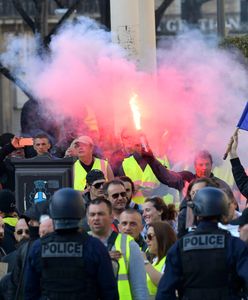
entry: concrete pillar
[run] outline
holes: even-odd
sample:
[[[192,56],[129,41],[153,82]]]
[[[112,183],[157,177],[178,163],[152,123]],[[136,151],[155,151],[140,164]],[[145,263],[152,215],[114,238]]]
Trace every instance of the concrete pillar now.
[[[127,51],[128,57],[129,58],[136,61],[139,65],[140,53],[140,35],[139,28],[140,30],[139,17],[139,0],[111,0],[111,21],[112,41],[118,44]]]
[[[155,24],[155,13],[154,0],[111,0],[111,30],[113,35],[112,38],[113,42],[117,43],[127,51],[128,58],[135,60],[138,68],[145,71],[155,71],[156,67],[156,47]]]
[[[2,75],[1,76],[1,85],[2,89],[0,101],[1,101],[1,107],[0,111],[1,115],[1,121],[0,130],[1,128],[2,133],[7,132],[11,132],[13,131],[12,122],[13,100],[15,86],[7,79]]]
[[[155,18],[155,5],[153,0],[139,0],[139,9],[140,39],[140,68],[148,72],[152,72],[156,70],[156,41]]]

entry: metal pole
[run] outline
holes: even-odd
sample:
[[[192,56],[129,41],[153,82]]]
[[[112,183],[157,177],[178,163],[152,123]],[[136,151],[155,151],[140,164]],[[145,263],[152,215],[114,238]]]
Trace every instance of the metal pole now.
[[[226,34],[225,29],[225,0],[217,0],[217,30],[219,38],[224,38]]]

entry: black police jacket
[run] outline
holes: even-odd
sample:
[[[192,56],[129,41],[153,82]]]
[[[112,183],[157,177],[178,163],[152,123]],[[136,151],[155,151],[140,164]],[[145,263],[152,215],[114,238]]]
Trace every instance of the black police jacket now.
[[[49,299],[76,299],[97,299],[96,289],[94,289],[95,283],[93,279],[86,275],[83,256],[84,246],[84,241],[89,237],[85,234],[81,234],[77,232],[75,232],[68,234],[63,234],[53,233],[41,239],[41,243],[42,247],[41,251],[42,273],[41,284],[43,292],[42,294]],[[95,295],[91,295],[95,293]]]
[[[208,299],[227,299],[229,290],[228,285],[228,268],[226,262],[226,237],[228,234],[225,230],[217,229],[211,231],[207,230],[201,230],[197,229],[196,231],[183,237],[180,241],[180,246],[183,276],[183,291],[184,297],[194,300],[203,298],[207,293],[210,298]]]

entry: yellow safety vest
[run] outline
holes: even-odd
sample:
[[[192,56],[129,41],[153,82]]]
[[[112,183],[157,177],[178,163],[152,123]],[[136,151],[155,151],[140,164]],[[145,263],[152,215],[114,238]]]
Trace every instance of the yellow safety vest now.
[[[157,286],[155,286],[155,285],[152,281],[150,277],[147,272],[146,276],[147,280],[147,285],[149,293],[149,295],[156,295],[157,291]],[[159,263],[156,266],[156,262],[153,262],[153,266],[158,272],[162,273],[162,270],[164,266],[166,259],[166,255],[165,257],[161,259]]]
[[[225,160],[221,165],[217,166],[213,169],[213,175],[221,179],[227,183],[231,188],[232,189],[235,185],[234,176],[233,178],[232,170],[230,162]]]
[[[77,160],[74,164],[74,189],[77,190],[82,191],[85,189],[86,183],[86,177],[87,173],[83,167],[82,166],[79,160]],[[108,179],[107,176],[107,170],[108,162],[104,160],[98,158],[94,158],[94,163],[91,170],[96,169],[101,170],[104,174],[106,179]]]
[[[115,248],[116,251],[120,251],[122,253],[122,257],[118,260],[119,265],[118,280],[118,285],[119,299],[122,300],[132,300],[131,288],[130,287],[128,275],[129,269],[130,247],[130,243],[133,239],[133,238],[127,235],[123,234],[118,234],[114,244]]]
[[[9,225],[13,227],[15,227],[18,221],[18,218],[14,217],[4,217],[3,220],[4,223]]]
[[[151,190],[159,186],[160,182],[159,181],[154,174],[148,163],[146,167],[143,171],[135,159],[133,155],[131,157],[125,158],[122,164],[123,172],[124,170],[125,175],[131,178],[135,185],[140,187],[132,199],[135,203],[139,204],[143,204],[145,199],[145,198],[142,193],[142,187],[145,191],[145,189],[151,189]],[[166,202],[173,202],[172,195],[168,195],[164,197],[166,198],[168,197],[171,198],[164,201]]]

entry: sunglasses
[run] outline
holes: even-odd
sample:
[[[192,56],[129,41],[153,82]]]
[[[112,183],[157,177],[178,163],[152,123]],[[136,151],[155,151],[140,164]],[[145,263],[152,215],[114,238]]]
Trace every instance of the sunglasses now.
[[[124,197],[126,197],[126,192],[121,192],[119,193],[115,193],[111,196],[113,199],[117,199],[119,196]]]
[[[27,235],[29,235],[29,229],[24,229],[26,230],[20,229],[16,231],[17,235],[22,235],[24,233]]]
[[[93,185],[92,186],[97,189],[101,188],[104,184],[106,182],[101,182],[97,183]]]
[[[155,236],[156,235],[148,234],[145,236],[145,240],[147,240],[152,241]]]

